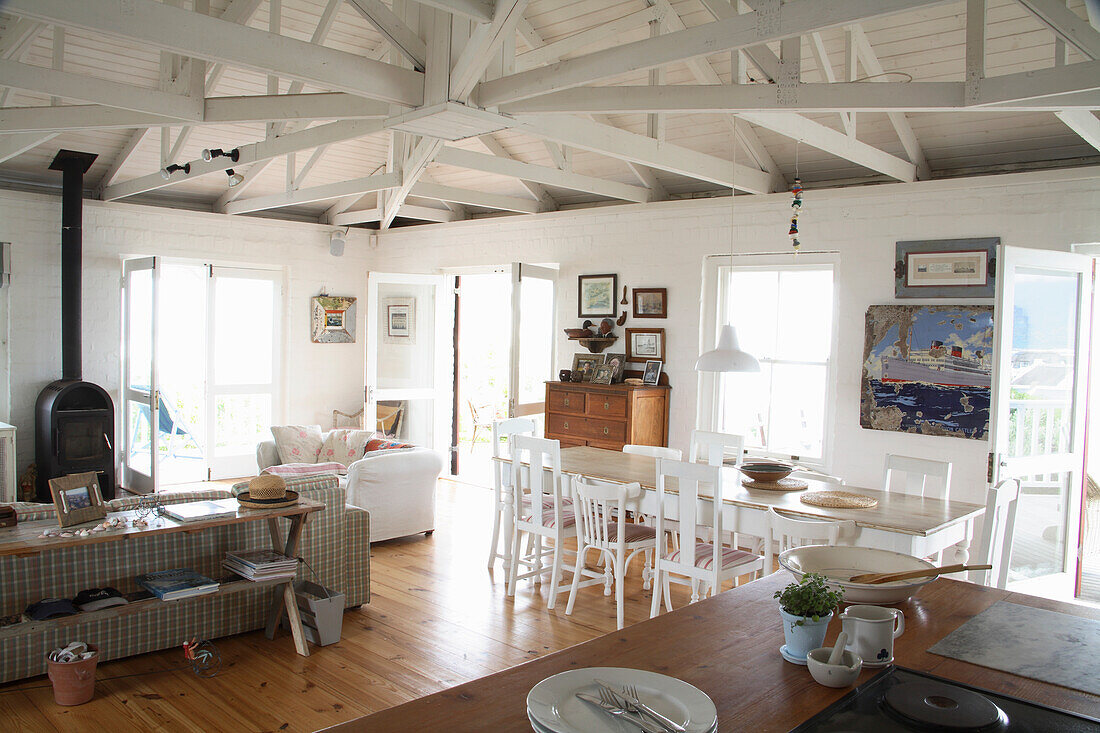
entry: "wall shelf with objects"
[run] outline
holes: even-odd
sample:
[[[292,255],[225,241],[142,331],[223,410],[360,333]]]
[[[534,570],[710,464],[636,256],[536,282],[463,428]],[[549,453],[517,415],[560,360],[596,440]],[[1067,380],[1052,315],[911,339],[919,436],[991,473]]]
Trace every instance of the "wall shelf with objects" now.
[[[589,446],[619,451],[627,444],[666,446],[668,441],[670,392],[667,376],[662,374],[661,383],[654,385],[613,384],[605,385],[588,383],[546,382],[545,437],[559,440],[563,447]]]

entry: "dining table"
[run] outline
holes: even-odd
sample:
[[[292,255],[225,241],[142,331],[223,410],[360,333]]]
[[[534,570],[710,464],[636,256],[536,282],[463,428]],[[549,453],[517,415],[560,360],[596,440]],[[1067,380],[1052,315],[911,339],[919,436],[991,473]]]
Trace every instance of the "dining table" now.
[[[723,466],[722,471],[722,529],[756,537],[768,537],[768,509],[773,508],[792,517],[848,521],[847,530],[838,540],[844,544],[888,550],[918,557],[927,557],[942,552],[944,564],[968,562],[975,521],[986,511],[984,505],[846,485],[839,487],[832,483],[805,477],[806,488],[799,491],[781,491],[752,488],[743,484],[743,476],[734,466]],[[654,515],[657,509],[656,458],[587,446],[561,448],[560,469],[564,479],[575,476],[620,483],[638,483],[644,490],[634,506],[640,513]],[[837,489],[874,498],[878,504],[869,508],[833,508],[805,504],[800,499],[805,493]],[[675,498],[675,480],[671,478],[666,486],[665,518],[678,519],[678,503]],[[700,502],[706,502],[713,489],[702,486]],[[567,479],[562,492],[569,494]]]

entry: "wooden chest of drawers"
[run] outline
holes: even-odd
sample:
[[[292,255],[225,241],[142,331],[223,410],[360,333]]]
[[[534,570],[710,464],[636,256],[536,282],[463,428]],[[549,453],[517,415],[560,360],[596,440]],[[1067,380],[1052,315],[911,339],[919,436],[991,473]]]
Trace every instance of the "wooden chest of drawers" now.
[[[665,385],[639,386],[622,384],[608,385],[562,382],[546,382],[545,437],[560,440],[562,447],[586,445],[613,450],[621,450],[624,444],[639,444],[665,446],[668,440],[669,387]]]

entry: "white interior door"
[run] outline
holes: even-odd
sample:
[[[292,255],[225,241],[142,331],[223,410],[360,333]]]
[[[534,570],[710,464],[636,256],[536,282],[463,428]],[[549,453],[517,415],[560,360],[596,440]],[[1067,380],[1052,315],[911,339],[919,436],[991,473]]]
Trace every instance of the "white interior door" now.
[[[1016,522],[1010,577],[1013,587],[1047,595],[1070,595],[1078,551],[1081,493],[1083,484],[1085,392],[1088,310],[1092,289],[1092,259],[1069,253],[1001,246],[998,251],[992,418],[993,450],[991,480],[1019,476],[1023,481],[1018,513],[1027,520]]]
[[[156,366],[158,331],[157,327],[159,264],[157,257],[126,260],[123,264],[123,356],[122,421],[123,427],[122,484],[124,488],[140,493],[156,491],[158,480],[157,464],[159,425]]]
[[[557,270],[514,262],[512,266],[512,333],[510,349],[509,408],[510,417],[544,414],[546,381],[553,379],[556,311],[555,305]]]
[[[366,365],[364,427],[388,434],[401,441],[443,451],[450,445],[452,399],[453,276],[382,273],[370,272],[368,276]]]

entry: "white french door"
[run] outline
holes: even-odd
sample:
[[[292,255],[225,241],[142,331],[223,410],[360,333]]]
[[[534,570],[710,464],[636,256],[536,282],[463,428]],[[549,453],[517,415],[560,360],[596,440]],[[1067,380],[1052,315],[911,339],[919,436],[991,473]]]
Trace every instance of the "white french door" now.
[[[282,276],[278,271],[231,268],[154,257],[123,261],[123,280],[123,486],[138,492],[156,491],[163,485],[245,476],[255,473],[255,446],[281,417],[281,366]]]
[[[400,440],[443,452],[450,443],[452,381],[452,349],[454,276],[384,273],[370,272],[368,276],[366,351],[364,410],[364,427]]]
[[[555,305],[557,270],[514,262],[511,267],[512,289],[511,295],[512,311],[512,330],[510,348],[509,417],[543,415],[545,403],[545,382],[553,379],[556,309]]]
[[[138,493],[148,493],[156,490],[158,480],[157,463],[159,429],[157,381],[156,377],[158,334],[156,314],[158,302],[159,264],[157,257],[126,260],[123,264],[122,310],[123,332],[122,365],[123,369],[122,392],[123,458],[122,486]]]
[[[998,248],[998,289],[995,311],[994,370],[992,388],[992,447],[990,481],[1014,476],[1023,479],[1018,514],[1028,519],[1016,523],[1009,581],[1020,589],[1047,595],[1071,595],[1080,541],[1080,508],[1083,489],[1086,363],[1089,306],[1092,293],[1092,258],[1071,253],[1003,246]]]

